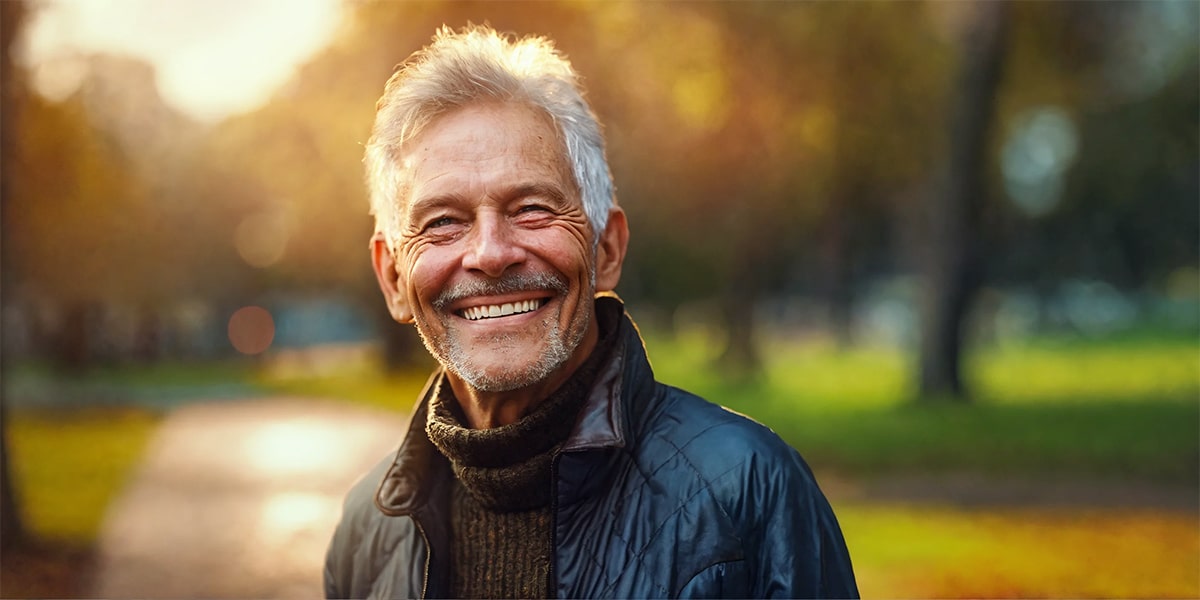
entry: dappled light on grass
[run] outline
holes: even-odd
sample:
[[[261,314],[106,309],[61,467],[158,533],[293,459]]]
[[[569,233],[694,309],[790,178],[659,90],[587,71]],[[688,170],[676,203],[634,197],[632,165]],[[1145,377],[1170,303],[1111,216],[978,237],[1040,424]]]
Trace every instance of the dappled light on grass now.
[[[1200,596],[1200,520],[1192,513],[1157,512],[1152,510],[1038,509],[969,510],[944,507],[872,506],[855,504],[838,506],[838,515],[851,552],[863,597],[924,598],[1116,598],[1131,597],[1194,598]]]

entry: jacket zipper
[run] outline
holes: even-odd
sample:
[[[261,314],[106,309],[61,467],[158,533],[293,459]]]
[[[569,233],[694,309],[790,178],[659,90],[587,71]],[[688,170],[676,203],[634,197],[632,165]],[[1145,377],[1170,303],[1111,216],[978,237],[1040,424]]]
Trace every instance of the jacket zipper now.
[[[428,597],[428,588],[430,576],[430,568],[432,556],[432,546],[420,522],[414,514],[410,516],[421,535],[426,547],[426,553],[421,594],[421,598],[424,599]]]
[[[558,506],[558,478],[557,474],[561,450],[553,455],[551,466],[551,480],[552,484],[551,503],[551,514],[550,541],[551,553],[548,574],[548,585],[549,597],[557,599],[557,585],[555,571],[557,559],[557,546],[556,542],[557,534]]]

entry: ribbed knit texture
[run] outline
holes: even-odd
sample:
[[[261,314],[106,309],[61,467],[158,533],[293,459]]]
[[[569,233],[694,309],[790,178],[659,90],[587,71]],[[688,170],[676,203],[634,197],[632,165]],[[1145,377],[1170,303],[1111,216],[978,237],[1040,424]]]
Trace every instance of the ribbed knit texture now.
[[[550,598],[549,580],[552,546],[552,507],[548,504],[536,509],[518,512],[490,511],[479,503],[461,482],[456,482],[452,496],[451,517],[453,530],[451,588],[456,598]]]
[[[474,430],[464,426],[465,417],[449,385],[441,385],[432,398],[426,429],[429,438],[450,461],[456,477],[451,500],[452,554],[451,589],[456,598],[539,598],[552,596],[549,579],[553,548],[551,493],[553,489],[551,467],[553,457],[572,429],[588,392],[613,343],[608,320],[601,318],[601,338],[592,354],[568,381],[515,423],[491,429]]]

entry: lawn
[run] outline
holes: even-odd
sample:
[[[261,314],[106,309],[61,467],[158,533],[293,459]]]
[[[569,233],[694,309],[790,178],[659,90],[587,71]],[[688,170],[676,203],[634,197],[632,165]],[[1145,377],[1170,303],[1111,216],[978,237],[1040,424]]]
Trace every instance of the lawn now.
[[[5,424],[10,435],[11,455],[18,505],[31,533],[39,539],[76,545],[90,544],[99,532],[105,508],[132,474],[160,418],[158,414],[136,409],[89,409],[69,411],[13,411]]]
[[[881,347],[840,350],[823,343],[768,345],[763,375],[752,380],[728,380],[711,366],[718,344],[698,331],[677,336],[647,335],[647,348],[658,379],[675,384],[751,416],[772,427],[818,467],[863,476],[901,471],[966,471],[1019,476],[1076,476],[1195,484],[1200,478],[1200,350],[1195,340],[1176,338],[1079,342],[1046,340],[982,349],[967,357],[967,381],[974,393],[971,404],[916,403],[911,363],[899,349]]]
[[[962,509],[950,507],[852,503],[838,507],[838,516],[851,553],[863,598],[1200,598],[1200,536],[1195,515],[1145,510],[1049,509]]]
[[[838,350],[823,342],[767,344],[764,374],[753,380],[724,379],[711,363],[718,344],[698,331],[671,337],[647,331],[647,347],[658,377],[762,420],[800,450],[818,470],[854,480],[899,473],[968,473],[1049,481],[1064,477],[1196,487],[1200,465],[1200,353],[1195,340],[1168,337],[1098,341],[1044,340],[981,349],[967,358],[968,380],[975,394],[972,405],[922,405],[913,402],[912,368],[902,351],[877,347]],[[1195,514],[1144,509],[957,508],[949,504],[906,505],[855,498],[836,504],[865,597],[1200,597],[1200,525]],[[7,422],[20,501],[34,534],[84,547],[96,538],[106,505],[130,475],[162,414],[155,409],[110,407],[49,410],[37,407],[13,411]],[[139,405],[168,391],[172,404],[223,390],[336,398],[399,412],[408,410],[425,381],[426,372],[385,376],[363,365],[321,374],[254,371],[222,365],[169,365],[149,369],[104,371],[53,388],[84,397],[94,388],[116,397],[129,390]],[[19,390],[34,389],[48,378],[38,369],[17,370],[4,383]]]

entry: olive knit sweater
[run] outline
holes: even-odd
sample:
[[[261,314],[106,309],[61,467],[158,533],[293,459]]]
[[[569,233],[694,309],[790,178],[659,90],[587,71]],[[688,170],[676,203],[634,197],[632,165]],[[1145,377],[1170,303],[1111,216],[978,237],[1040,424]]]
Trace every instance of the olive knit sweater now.
[[[491,429],[474,430],[464,425],[467,421],[449,385],[441,385],[433,397],[426,427],[430,441],[450,460],[456,479],[451,497],[452,560],[451,579],[452,591],[456,598],[552,598],[550,571],[553,550],[552,458],[570,433],[582,404],[613,339],[601,326],[602,336],[591,356],[566,383],[515,423]]]

